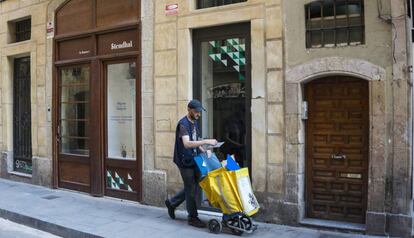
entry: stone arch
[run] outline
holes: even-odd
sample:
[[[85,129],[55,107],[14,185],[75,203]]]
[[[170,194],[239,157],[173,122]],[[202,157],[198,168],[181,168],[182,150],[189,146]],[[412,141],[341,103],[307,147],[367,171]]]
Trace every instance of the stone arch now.
[[[298,219],[301,220],[305,218],[305,182],[306,178],[304,173],[306,156],[305,149],[306,126],[302,116],[303,111],[302,102],[304,99],[304,85],[312,80],[329,76],[340,75],[355,77],[369,82],[369,101],[370,107],[369,118],[370,122],[369,141],[369,159],[368,170],[372,169],[373,164],[377,164],[385,152],[384,146],[378,146],[384,143],[378,135],[382,135],[385,133],[384,126],[386,124],[385,117],[381,116],[385,113],[385,100],[384,96],[385,90],[385,81],[387,77],[387,73],[385,69],[366,60],[334,56],[336,57],[328,57],[318,58],[287,69],[285,76],[285,82],[286,96],[289,95],[289,100],[286,98],[286,120],[295,119],[296,123],[287,123],[285,130],[291,141],[286,143],[286,153],[293,155],[297,160],[289,163],[298,164],[299,172],[297,183],[295,185],[298,192],[297,197],[300,204]],[[368,179],[368,203],[382,199],[369,196],[374,192],[370,184],[372,179],[378,176],[370,174]],[[288,132],[295,132],[293,134]]]
[[[287,70],[286,77],[286,83],[303,83],[313,79],[331,75],[347,75],[365,79],[366,80],[385,80],[386,76],[385,69],[370,62],[364,60],[342,57],[326,57],[322,58],[319,58],[303,64],[294,67]]]

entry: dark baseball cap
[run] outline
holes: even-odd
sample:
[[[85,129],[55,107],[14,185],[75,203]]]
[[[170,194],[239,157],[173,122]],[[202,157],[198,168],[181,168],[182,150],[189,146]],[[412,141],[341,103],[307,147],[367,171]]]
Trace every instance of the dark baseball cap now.
[[[197,112],[206,111],[206,109],[202,107],[202,106],[201,102],[195,99],[191,100],[188,104],[188,108],[195,109]]]

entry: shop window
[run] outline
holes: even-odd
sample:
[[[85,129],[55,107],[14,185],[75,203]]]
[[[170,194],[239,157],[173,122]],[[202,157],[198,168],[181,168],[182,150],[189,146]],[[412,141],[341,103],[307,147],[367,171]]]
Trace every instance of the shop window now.
[[[31,36],[31,18],[27,18],[22,20],[14,21],[8,23],[9,31],[9,39],[8,43],[22,42],[23,41],[30,40]]]
[[[363,0],[323,0],[321,1],[315,1],[306,5],[305,7],[306,25],[306,48],[313,48],[343,46],[364,44],[364,11]]]
[[[237,3],[244,2],[248,1],[246,0],[197,0],[197,7],[198,9],[205,8],[220,6],[225,5]]]

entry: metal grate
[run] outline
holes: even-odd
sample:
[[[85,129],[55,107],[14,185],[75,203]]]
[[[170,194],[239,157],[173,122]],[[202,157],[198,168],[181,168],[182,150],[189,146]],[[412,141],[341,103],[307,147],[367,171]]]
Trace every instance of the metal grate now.
[[[30,40],[31,36],[31,18],[15,22],[15,34],[16,42],[22,42],[20,41]]]
[[[248,1],[246,0],[197,0],[197,8],[199,9],[213,7],[220,6],[237,3],[244,2]]]
[[[414,0],[407,0],[407,15],[410,21],[411,33],[411,40],[413,44],[414,42],[414,19],[413,14],[414,10],[413,8],[414,4]]]
[[[305,5],[306,25],[306,47],[309,48],[332,47],[364,44],[364,7],[363,0],[319,0]]]
[[[31,128],[31,100],[30,61],[30,57],[16,58],[14,61],[13,104],[13,129],[14,171],[26,173],[32,173],[32,151]]]

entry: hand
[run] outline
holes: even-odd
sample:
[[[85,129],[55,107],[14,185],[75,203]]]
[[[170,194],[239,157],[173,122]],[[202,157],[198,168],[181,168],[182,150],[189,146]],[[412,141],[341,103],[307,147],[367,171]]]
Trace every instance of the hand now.
[[[218,143],[216,139],[207,139],[206,141],[205,139],[205,144],[212,145],[213,146],[217,144]]]

